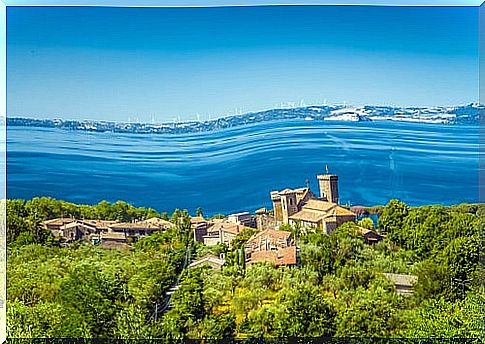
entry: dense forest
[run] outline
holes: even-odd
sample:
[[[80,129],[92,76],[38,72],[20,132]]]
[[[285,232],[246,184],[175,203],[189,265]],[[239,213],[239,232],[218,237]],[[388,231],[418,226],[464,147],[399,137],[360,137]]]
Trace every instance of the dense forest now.
[[[279,268],[261,263],[245,268],[243,256],[244,244],[253,232],[241,232],[229,248],[223,245],[208,247],[194,242],[188,212],[177,210],[170,217],[151,209],[133,207],[123,202],[103,202],[93,206],[73,204],[48,198],[36,198],[28,201],[7,199],[7,337],[203,338],[317,336],[334,337],[450,337],[483,338],[485,295],[480,251],[483,241],[485,204],[411,207],[395,199],[378,209],[379,218],[375,229],[386,237],[384,241],[368,246],[357,230],[357,224],[348,222],[329,235],[315,231],[304,233],[297,228],[288,227],[293,233],[299,247],[299,266]],[[176,226],[172,229],[143,238],[127,249],[106,249],[86,243],[75,243],[68,246],[60,245],[42,225],[43,220],[69,216],[83,218],[128,221],[159,217],[170,219]],[[225,253],[226,263],[220,271],[207,267],[183,269],[185,257],[197,258],[209,253]],[[382,273],[416,274],[418,279],[411,296],[397,294],[395,287]],[[160,309],[167,291],[179,277],[181,282],[172,297],[170,309]],[[358,225],[373,228],[375,223],[364,218]]]

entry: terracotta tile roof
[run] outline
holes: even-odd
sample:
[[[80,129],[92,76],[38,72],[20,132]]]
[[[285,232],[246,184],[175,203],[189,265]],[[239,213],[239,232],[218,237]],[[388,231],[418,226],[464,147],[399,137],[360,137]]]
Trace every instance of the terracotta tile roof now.
[[[288,217],[293,220],[317,223],[324,219],[328,215],[322,212],[320,212],[309,210],[304,209]]]
[[[233,227],[222,228],[222,231],[228,233],[234,234],[236,235],[242,231],[243,230],[239,227],[243,227],[241,226],[237,225]]]
[[[280,248],[277,252],[277,265],[296,265],[297,261],[297,250],[296,246],[289,246],[291,247],[284,248]]]
[[[279,230],[271,229],[267,229],[263,231],[258,233],[257,233],[250,238],[247,242],[246,245],[250,246],[250,245],[259,243],[259,241],[267,240],[273,244],[275,244],[279,241],[284,241],[288,240],[291,235],[291,232]]]
[[[297,261],[296,246],[292,246],[285,248],[279,248],[278,250],[253,252],[247,264],[251,264],[259,262],[268,262],[272,263],[277,266],[290,265],[296,265]]]
[[[345,208],[338,206],[337,205],[334,209],[335,214],[338,216],[356,216],[355,213]]]
[[[81,227],[89,228],[90,229],[94,231],[98,229],[97,228],[95,225],[76,220],[76,221],[71,222],[64,225],[60,227],[61,230],[80,226]]]
[[[349,210],[345,208],[341,207],[334,203],[313,199],[311,199],[303,204],[301,211],[298,212],[289,217],[296,220],[301,220],[311,222],[317,222],[327,217],[332,216],[355,216],[355,214]]]
[[[337,206],[335,203],[320,200],[312,199],[310,200],[309,200],[304,204],[302,208],[304,209],[308,209],[322,211],[327,212],[331,210],[333,208]]]

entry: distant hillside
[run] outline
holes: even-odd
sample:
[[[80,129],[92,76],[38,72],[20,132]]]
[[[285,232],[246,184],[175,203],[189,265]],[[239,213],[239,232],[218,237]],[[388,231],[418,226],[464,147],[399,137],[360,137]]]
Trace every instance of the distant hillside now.
[[[276,109],[225,117],[204,121],[191,121],[164,123],[155,124],[99,121],[84,121],[53,119],[37,119],[17,117],[7,117],[7,126],[25,126],[55,128],[99,132],[138,133],[154,133],[175,134],[211,131],[267,121],[300,119],[301,120],[350,121],[380,121],[385,120],[437,124],[478,124],[481,112],[485,106],[478,104],[470,104],[465,106],[447,107],[413,107],[403,108],[384,106],[374,106],[368,105],[360,107],[348,107],[340,105],[319,105],[295,108]]]

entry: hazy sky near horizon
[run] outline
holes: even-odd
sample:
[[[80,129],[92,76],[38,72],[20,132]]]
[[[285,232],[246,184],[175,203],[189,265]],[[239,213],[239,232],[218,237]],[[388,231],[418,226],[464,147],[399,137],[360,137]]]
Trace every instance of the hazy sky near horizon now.
[[[7,115],[42,118],[90,119],[123,121],[132,120],[163,122],[175,119],[205,119],[242,112],[254,111],[278,106],[282,103],[309,104],[327,103],[372,104],[389,104],[401,106],[452,105],[478,101],[478,7],[390,7],[368,6],[261,6],[257,7],[185,8],[33,7],[7,7]]]

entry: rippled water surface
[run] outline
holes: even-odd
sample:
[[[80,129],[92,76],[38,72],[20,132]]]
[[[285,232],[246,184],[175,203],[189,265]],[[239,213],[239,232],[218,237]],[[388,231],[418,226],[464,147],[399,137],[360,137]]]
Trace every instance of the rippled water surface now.
[[[209,214],[255,209],[271,204],[269,194],[271,190],[303,186],[308,179],[313,190],[317,193],[316,174],[323,172],[326,163],[332,173],[338,174],[341,199],[343,203],[374,205],[386,203],[390,198],[397,197],[413,205],[443,203],[478,202],[478,183],[479,139],[478,127],[382,122],[339,123],[294,121],[264,123],[221,131],[180,135],[93,133],[29,127],[10,127],[7,132],[7,194],[9,198],[30,198],[34,196],[50,196],[74,202],[94,204],[104,199],[109,201],[124,200],[138,206],[149,206],[161,211],[186,208],[192,211],[199,206]]]

